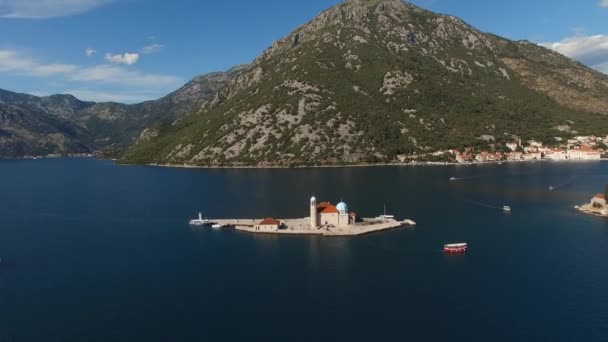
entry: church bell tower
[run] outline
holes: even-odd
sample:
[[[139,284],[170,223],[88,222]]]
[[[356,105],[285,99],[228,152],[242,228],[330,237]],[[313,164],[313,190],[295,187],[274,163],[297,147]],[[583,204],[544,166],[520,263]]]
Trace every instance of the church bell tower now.
[[[316,203],[316,199],[313,195],[310,200],[310,214],[311,228],[315,229],[319,227],[318,220],[317,210]]]

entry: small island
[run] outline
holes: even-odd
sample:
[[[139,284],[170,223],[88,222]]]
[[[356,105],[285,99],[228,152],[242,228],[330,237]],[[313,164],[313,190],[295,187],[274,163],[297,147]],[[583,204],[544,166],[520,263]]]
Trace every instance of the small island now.
[[[361,218],[355,212],[349,211],[347,204],[343,202],[334,205],[329,202],[318,203],[314,195],[310,201],[310,216],[305,218],[285,219],[276,219],[272,218],[258,219],[222,219],[213,221],[223,226],[233,227],[237,230],[251,233],[270,234],[301,235],[342,236],[356,236],[394,229],[404,226],[416,226],[415,222],[411,220],[397,221],[393,216],[384,214],[376,218]]]
[[[606,200],[608,197],[608,183],[603,194],[598,194],[593,197],[590,202],[580,206],[576,206],[575,208],[580,211],[584,213],[604,217],[608,217],[608,206]]]

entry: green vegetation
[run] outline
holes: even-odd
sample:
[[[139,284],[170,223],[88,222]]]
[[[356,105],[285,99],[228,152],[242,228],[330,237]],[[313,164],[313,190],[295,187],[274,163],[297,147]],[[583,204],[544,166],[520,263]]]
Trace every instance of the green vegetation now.
[[[567,58],[546,53],[544,49],[527,47],[528,43],[512,42],[493,35],[479,33],[462,22],[417,9],[412,5],[395,2],[389,16],[381,15],[383,9],[366,11],[355,7],[357,2],[348,2],[331,9],[310,25],[306,25],[278,43],[254,63],[251,68],[220,92],[221,100],[184,118],[179,124],[158,126],[159,137],[135,146],[125,154],[123,161],[130,163],[158,163],[212,165],[311,165],[392,162],[403,156],[417,155],[428,161],[449,161],[449,156],[430,157],[432,152],[469,147],[481,149],[500,149],[515,136],[525,140],[534,139],[550,143],[557,137],[567,139],[575,133],[560,131],[554,128],[568,122],[572,132],[579,134],[608,134],[608,122],[604,115],[559,104],[548,94],[530,88],[503,59],[508,58],[522,60],[546,74],[574,66]],[[479,41],[475,47],[467,46],[463,40]],[[438,34],[440,22],[448,33]],[[365,1],[365,6],[375,6],[378,1]],[[560,79],[558,87],[572,87]]]

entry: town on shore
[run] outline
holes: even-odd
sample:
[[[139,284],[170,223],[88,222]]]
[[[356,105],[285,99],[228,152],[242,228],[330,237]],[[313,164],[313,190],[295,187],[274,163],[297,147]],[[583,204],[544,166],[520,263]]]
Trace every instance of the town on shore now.
[[[299,166],[267,165],[240,165],[236,166],[226,165],[207,166],[184,164],[149,164],[155,166],[186,168],[282,168],[305,167],[349,167],[417,165],[441,165],[466,164],[537,161],[597,161],[608,158],[608,136],[603,137],[593,136],[577,136],[567,140],[557,137],[553,138],[555,143],[549,144],[536,140],[529,140],[524,142],[520,139],[502,144],[491,144],[492,149],[487,149],[476,147],[468,147],[438,151],[437,152],[408,155],[400,155],[396,161],[372,163],[303,165]],[[87,153],[79,154],[53,154],[36,156],[32,155],[25,156],[20,159],[62,158],[66,157],[83,158],[83,157],[104,159],[104,155]],[[494,137],[489,136],[481,138],[491,142]]]
[[[543,142],[535,140],[529,140],[524,142],[520,139],[505,143],[504,146],[495,146],[493,151],[469,147],[440,151],[425,155],[401,156],[399,161],[404,162],[426,159],[445,160],[447,164],[450,161],[460,164],[471,164],[476,163],[530,161],[548,160],[551,161],[581,161],[600,160],[606,157],[606,153],[608,149],[608,136],[604,137],[590,136],[577,136],[565,141],[561,138],[554,138],[557,143],[551,146]],[[487,136],[485,140],[490,141],[495,137]]]

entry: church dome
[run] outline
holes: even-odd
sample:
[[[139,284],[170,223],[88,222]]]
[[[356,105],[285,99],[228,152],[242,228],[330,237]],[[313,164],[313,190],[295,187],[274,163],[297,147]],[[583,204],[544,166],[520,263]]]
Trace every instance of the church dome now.
[[[339,212],[343,214],[348,213],[348,207],[346,203],[342,202],[340,202],[336,207]]]

